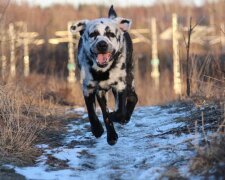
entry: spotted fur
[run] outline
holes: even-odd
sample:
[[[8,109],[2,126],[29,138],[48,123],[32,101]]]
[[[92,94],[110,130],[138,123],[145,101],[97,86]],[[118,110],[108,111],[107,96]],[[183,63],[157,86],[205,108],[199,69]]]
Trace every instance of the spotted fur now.
[[[112,145],[116,143],[118,136],[113,126],[113,121],[123,124],[127,123],[130,119],[132,113],[137,102],[137,96],[134,89],[133,64],[132,55],[133,48],[131,39],[127,31],[130,29],[131,24],[131,20],[119,17],[118,17],[112,6],[109,11],[109,18],[103,18],[92,20],[82,20],[75,23],[71,26],[71,32],[74,33],[80,32],[80,38],[78,48],[78,61],[81,71],[81,75],[83,87],[83,92],[87,108],[93,134],[97,137],[101,136],[103,132],[103,129],[95,113],[95,98],[96,96],[103,113],[103,116],[107,131],[107,140],[110,145]],[[105,94],[111,88],[115,97],[116,105],[115,111],[109,114]]]

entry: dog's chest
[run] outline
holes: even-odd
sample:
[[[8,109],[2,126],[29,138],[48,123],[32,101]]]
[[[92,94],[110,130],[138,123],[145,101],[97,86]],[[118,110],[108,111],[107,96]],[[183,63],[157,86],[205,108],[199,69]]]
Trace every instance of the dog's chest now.
[[[88,78],[89,80],[90,81],[86,83],[88,84],[92,84],[92,88],[93,86],[96,88],[102,90],[107,90],[111,88],[114,88],[120,90],[124,89],[125,87],[126,71],[124,67],[122,68],[121,69],[121,63],[114,67],[114,68],[109,71],[102,73],[104,72],[97,72],[93,70],[90,70],[90,74],[92,77]]]
[[[125,88],[125,85],[126,73],[125,69],[121,69],[121,68],[116,66],[116,67],[107,72],[103,73],[98,76],[97,77],[94,73],[93,80],[96,82],[99,89],[108,89],[112,88],[121,89]]]

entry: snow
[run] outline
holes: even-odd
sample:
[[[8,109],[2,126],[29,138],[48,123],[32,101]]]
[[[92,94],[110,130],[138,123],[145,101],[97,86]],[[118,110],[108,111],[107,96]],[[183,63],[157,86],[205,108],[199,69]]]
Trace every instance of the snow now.
[[[150,107],[140,107],[136,108],[131,120],[127,125],[123,126],[119,124],[114,124],[119,136],[117,144],[113,146],[108,146],[106,139],[106,132],[101,138],[96,139],[91,135],[89,123],[86,118],[87,114],[84,108],[73,109],[73,113],[80,113],[81,118],[73,121],[68,127],[68,133],[64,140],[64,146],[51,149],[47,144],[38,144],[38,148],[43,149],[44,153],[38,160],[34,167],[15,167],[16,172],[24,176],[28,179],[62,179],[66,180],[73,179],[119,179],[159,179],[169,166],[176,164],[180,174],[186,178],[188,174],[188,160],[194,155],[192,151],[187,148],[187,141],[195,138],[190,134],[183,134],[179,135],[171,134],[161,135],[171,129],[185,126],[185,124],[180,122],[176,122],[176,117],[184,117],[187,115],[185,111],[177,113],[174,109],[178,107],[163,108],[156,106]],[[53,170],[47,162],[47,155],[51,155],[60,160],[68,161],[68,167],[63,169]],[[103,116],[99,115],[101,122]],[[74,147],[68,146],[74,143]]]
[[[24,175],[28,179],[33,179],[50,180],[61,180],[74,179],[76,178],[73,172],[69,169],[57,171],[50,171],[52,172],[46,171],[46,170],[44,166],[42,167],[38,167],[20,168],[21,169],[17,168],[15,169],[17,173]]]

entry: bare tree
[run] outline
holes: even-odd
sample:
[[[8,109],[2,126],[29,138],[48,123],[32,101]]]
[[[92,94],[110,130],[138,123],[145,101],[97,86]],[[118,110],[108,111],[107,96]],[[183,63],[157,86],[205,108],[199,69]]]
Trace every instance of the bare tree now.
[[[186,69],[186,87],[187,85],[186,90],[186,94],[189,98],[191,91],[191,80],[189,76],[190,76],[189,66],[190,62],[190,53],[191,37],[192,33],[196,26],[200,24],[200,23],[203,19],[203,18],[198,22],[194,25],[192,25],[192,17],[190,17],[188,32],[187,43],[185,40],[186,50],[186,64],[187,62]]]

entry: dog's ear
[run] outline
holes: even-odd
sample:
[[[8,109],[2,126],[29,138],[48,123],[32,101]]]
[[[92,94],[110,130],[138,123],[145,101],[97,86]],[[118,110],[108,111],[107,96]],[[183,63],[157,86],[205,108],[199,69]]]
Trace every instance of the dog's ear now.
[[[121,30],[125,32],[129,30],[131,28],[132,20],[131,19],[127,19],[119,17],[117,18],[116,19],[116,20]]]
[[[114,19],[118,16],[117,15],[113,7],[113,5],[111,5],[111,6],[108,13],[108,18],[113,19]]]
[[[75,34],[79,32],[80,34],[81,35],[82,35],[85,29],[87,24],[89,21],[90,20],[82,20],[72,23],[72,25],[70,27],[70,32],[73,34]]]

